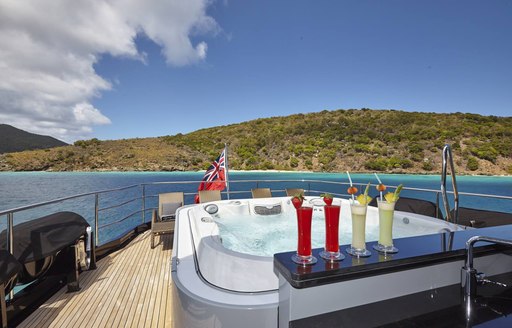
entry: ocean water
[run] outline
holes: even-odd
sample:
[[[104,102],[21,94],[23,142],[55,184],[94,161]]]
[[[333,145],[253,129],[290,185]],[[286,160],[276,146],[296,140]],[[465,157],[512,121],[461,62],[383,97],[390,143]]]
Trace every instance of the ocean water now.
[[[99,194],[99,204],[102,209],[99,214],[100,227],[126,217],[123,221],[100,229],[100,244],[118,236],[144,220],[149,221],[152,207],[156,207],[158,192],[183,191],[191,194],[186,196],[185,203],[193,203],[193,196],[204,173],[198,172],[84,172],[0,172],[0,211],[77,194],[130,186],[134,187],[116,192]],[[234,192],[259,187],[270,187],[274,190],[289,188],[302,188],[310,190],[317,190],[346,195],[346,185],[310,183],[306,180],[320,180],[328,182],[348,182],[347,174],[343,173],[304,173],[282,172],[230,172],[230,191]],[[14,218],[15,224],[63,210],[73,211],[82,215],[93,225],[95,196],[91,195],[38,208],[15,213]],[[512,177],[474,176],[457,176],[459,192],[467,192],[508,196],[512,196]],[[402,183],[406,187],[440,190],[440,175],[404,175],[378,174],[384,184],[391,186]],[[500,211],[512,213],[512,200],[502,200],[460,195],[460,206]],[[142,192],[141,184],[146,183],[171,181],[192,182],[180,185],[164,184],[154,184],[145,187],[146,202],[144,205],[146,210],[144,219],[140,214],[129,215],[141,209],[143,205],[140,199]],[[372,174],[352,174],[352,181],[362,189],[367,182],[378,183]],[[404,190],[402,196],[429,200],[435,202],[436,194]],[[283,182],[264,183],[242,182],[246,180],[286,180]],[[233,193],[231,198],[248,198],[250,193]],[[0,231],[5,229],[7,216],[0,217]],[[109,208],[122,202],[129,202],[121,208]],[[370,195],[374,196],[378,193],[373,187]],[[285,194],[276,192],[277,197]],[[447,189],[451,190],[451,180]],[[295,183],[288,180],[300,180]]]

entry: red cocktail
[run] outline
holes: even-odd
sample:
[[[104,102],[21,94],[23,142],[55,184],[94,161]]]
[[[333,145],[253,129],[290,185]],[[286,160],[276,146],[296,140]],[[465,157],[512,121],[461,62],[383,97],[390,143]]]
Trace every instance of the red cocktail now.
[[[326,205],[328,206],[324,206],[325,216],[326,239],[325,244],[325,250],[329,252],[339,252],[339,226],[340,206]]]
[[[297,255],[292,256],[292,260],[296,263],[304,265],[312,264],[316,262],[316,258],[312,257],[311,235],[311,231],[312,217],[313,211],[312,207],[299,207],[296,211],[297,215],[298,229],[298,238]]]
[[[331,261],[338,261],[343,259],[344,257],[339,250],[339,223],[340,211],[341,207],[337,205],[324,205],[326,237],[325,242],[325,250],[320,253],[320,256],[325,259]]]
[[[312,256],[311,237],[311,231],[312,217],[313,209],[310,207],[301,207],[297,209],[298,231],[298,245],[297,252],[299,256]]]

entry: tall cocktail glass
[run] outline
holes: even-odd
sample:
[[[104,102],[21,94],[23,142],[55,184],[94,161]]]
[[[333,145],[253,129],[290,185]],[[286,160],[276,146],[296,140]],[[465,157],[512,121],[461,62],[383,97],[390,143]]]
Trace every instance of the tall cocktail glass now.
[[[352,240],[351,247],[347,248],[346,251],[349,254],[356,257],[367,257],[371,256],[371,252],[366,249],[365,234],[366,219],[367,209],[367,204],[359,204],[353,203],[351,205],[352,227]]]
[[[298,231],[298,240],[297,253],[292,256],[292,261],[298,264],[304,265],[308,265],[313,264],[317,262],[316,258],[312,256],[311,236],[311,232],[312,218],[313,211],[312,207],[308,207],[300,206],[296,211],[297,215]]]
[[[339,223],[340,213],[341,207],[337,205],[324,205],[325,223],[325,230],[326,235],[324,251],[320,252],[320,256],[326,260],[331,261],[339,261],[344,259],[344,255],[339,251]]]
[[[398,252],[398,249],[393,245],[392,232],[393,223],[394,209],[396,202],[392,202],[390,203],[385,200],[378,200],[379,222],[379,238],[378,243],[372,247],[380,253],[388,253],[390,254]]]

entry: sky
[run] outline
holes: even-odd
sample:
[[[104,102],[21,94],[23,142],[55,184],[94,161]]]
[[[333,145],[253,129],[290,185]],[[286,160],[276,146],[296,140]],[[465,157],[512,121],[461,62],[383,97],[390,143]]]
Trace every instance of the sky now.
[[[437,0],[421,1],[399,0],[307,1],[179,0],[0,0],[0,121],[34,133],[49,135],[67,142],[93,138],[102,140],[171,135],[191,132],[199,129],[242,122],[258,118],[341,109],[364,108],[446,113],[463,112],[512,117],[512,0]]]

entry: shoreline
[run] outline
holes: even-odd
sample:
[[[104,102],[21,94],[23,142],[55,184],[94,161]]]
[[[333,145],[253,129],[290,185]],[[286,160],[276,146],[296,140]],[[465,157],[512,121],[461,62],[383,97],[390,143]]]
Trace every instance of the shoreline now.
[[[53,171],[0,171],[0,174],[5,173],[83,173],[129,173],[152,174],[165,174],[169,173],[196,174],[200,173],[204,174],[207,170],[193,171],[132,171],[110,170],[86,170],[64,171]],[[284,174],[333,174],[346,175],[346,172],[328,172],[306,171],[271,170],[234,170],[229,170],[230,173],[261,173]],[[376,173],[379,175],[391,175],[395,176],[404,175],[429,176],[440,176],[442,173],[418,173],[396,172],[348,172],[352,175],[372,175]],[[473,174],[468,174],[460,173],[455,175],[458,177],[493,177],[512,178],[512,175]]]

